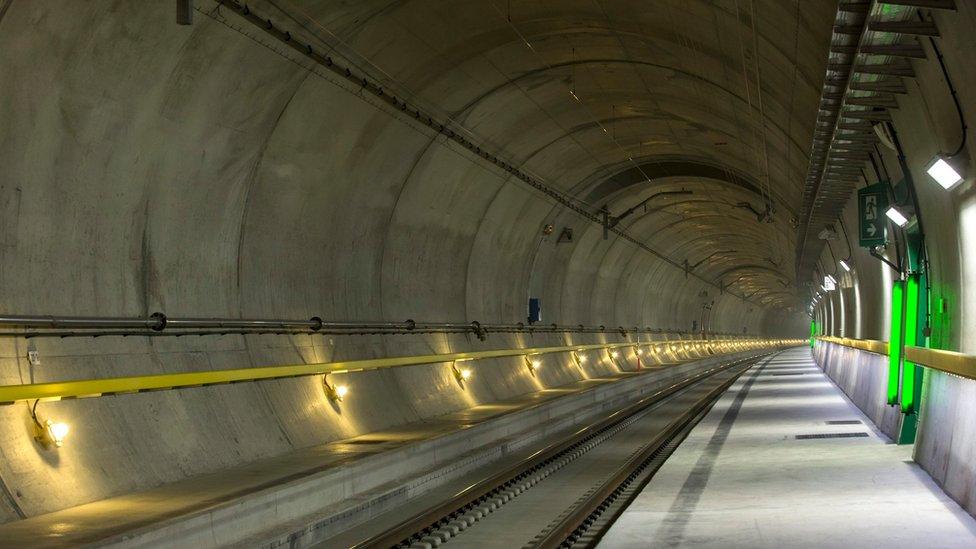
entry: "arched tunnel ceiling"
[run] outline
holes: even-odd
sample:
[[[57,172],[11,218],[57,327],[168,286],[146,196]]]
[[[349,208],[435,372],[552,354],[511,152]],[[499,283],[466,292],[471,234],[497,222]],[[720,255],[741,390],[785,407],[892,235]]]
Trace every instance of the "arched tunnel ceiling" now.
[[[790,258],[795,246],[795,221],[825,66],[836,2],[724,1],[565,1],[503,2],[363,1],[336,7],[334,2],[273,1],[275,9],[396,91],[464,126],[488,148],[501,151],[544,180],[583,201],[593,212],[606,203],[611,212],[621,211],[662,190],[695,189],[692,201],[661,198],[628,222],[626,230],[675,261],[703,262],[696,271],[748,295],[771,296],[763,302],[788,306],[794,301],[795,277]],[[768,203],[772,207],[771,224],[757,219]]]
[[[611,213],[619,212],[662,190],[691,189],[693,196],[661,198],[628,220],[625,230],[675,262],[699,263],[696,272],[767,304],[786,306],[795,302],[795,272],[790,260],[796,241],[796,220],[837,2],[827,0],[784,2],[778,0],[570,1],[361,1],[339,5],[329,1],[269,0],[252,4],[289,23],[311,43],[322,44],[398,94],[465,129],[482,146],[515,161],[522,168],[581,201],[594,213],[606,203]]]

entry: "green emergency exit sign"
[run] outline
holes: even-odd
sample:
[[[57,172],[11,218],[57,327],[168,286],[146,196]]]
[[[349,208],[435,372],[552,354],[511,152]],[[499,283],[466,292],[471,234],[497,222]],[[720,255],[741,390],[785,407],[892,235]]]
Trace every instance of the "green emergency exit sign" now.
[[[886,217],[885,213],[888,207],[887,183],[878,183],[858,190],[859,246],[869,248],[885,244]]]

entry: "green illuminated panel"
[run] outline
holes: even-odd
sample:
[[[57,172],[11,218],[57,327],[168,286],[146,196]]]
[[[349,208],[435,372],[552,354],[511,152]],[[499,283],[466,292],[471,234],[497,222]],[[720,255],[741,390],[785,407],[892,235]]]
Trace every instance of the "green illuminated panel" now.
[[[810,341],[810,347],[812,348],[814,347],[815,337],[817,335],[816,328],[816,322],[812,320],[811,324]]]
[[[918,331],[919,279],[918,275],[912,275],[907,279],[906,284],[905,333],[905,346],[916,346]],[[904,371],[902,381],[902,400],[901,405],[903,413],[910,413],[914,411],[915,391],[916,365],[906,360],[904,364]]]
[[[887,388],[887,404],[892,405],[898,404],[899,373],[901,360],[902,346],[902,328],[904,316],[904,282],[899,280],[893,282],[891,305],[891,316],[889,346],[889,372]]]

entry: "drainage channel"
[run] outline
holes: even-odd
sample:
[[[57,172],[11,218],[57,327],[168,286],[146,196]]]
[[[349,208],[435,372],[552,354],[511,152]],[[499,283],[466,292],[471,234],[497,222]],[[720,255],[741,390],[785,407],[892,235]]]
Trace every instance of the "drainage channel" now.
[[[600,421],[579,430],[570,438],[550,445],[519,464],[474,483],[460,494],[356,545],[361,548],[391,547],[421,549],[445,546],[466,547],[584,547],[593,545],[634,494],[640,490],[695,424],[735,379],[763,357],[753,357],[714,367],[648,396]]]

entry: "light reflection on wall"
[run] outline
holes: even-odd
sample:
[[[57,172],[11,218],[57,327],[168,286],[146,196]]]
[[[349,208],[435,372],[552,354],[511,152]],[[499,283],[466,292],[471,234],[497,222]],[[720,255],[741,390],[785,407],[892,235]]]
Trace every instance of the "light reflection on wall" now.
[[[863,339],[862,312],[861,297],[859,283],[859,279],[856,274],[852,274],[851,279],[853,280],[854,298],[855,316],[854,337],[858,339]]]
[[[882,297],[883,309],[881,330],[879,335],[881,339],[887,340],[890,333],[891,301],[891,295],[893,282],[892,277],[892,270],[884,263],[878,260],[877,268],[881,269],[882,279]],[[887,257],[886,253],[883,257]]]
[[[846,337],[846,306],[844,296],[844,289],[838,285],[837,291],[839,302],[839,337]]]
[[[972,236],[976,230],[976,200],[970,199],[960,209],[959,235],[958,239],[960,248],[962,281],[976,281],[976,239]],[[961,316],[960,343],[960,352],[967,353],[976,353],[976,284],[960,284]]]

